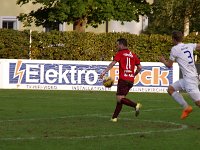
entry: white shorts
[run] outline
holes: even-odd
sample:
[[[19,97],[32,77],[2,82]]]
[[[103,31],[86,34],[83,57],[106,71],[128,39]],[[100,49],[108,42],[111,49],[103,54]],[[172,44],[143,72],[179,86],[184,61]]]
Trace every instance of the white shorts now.
[[[195,102],[200,100],[200,93],[198,85],[199,85],[199,81],[198,78],[183,78],[185,79],[181,79],[170,85],[173,87],[174,87],[175,91],[185,90],[190,96],[193,100]]]

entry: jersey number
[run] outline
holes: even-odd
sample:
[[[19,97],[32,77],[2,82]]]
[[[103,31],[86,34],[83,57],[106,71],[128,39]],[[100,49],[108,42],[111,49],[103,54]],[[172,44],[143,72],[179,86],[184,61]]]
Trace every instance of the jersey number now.
[[[126,67],[127,70],[131,70],[131,65],[129,56],[128,58],[127,56]]]
[[[190,52],[191,51],[184,51],[185,55],[186,53],[189,61],[188,63],[190,64],[193,63],[193,58]]]
[[[131,59],[128,57],[127,56],[126,63],[126,70],[124,70],[124,75],[125,77],[129,76],[130,77],[134,77],[133,72],[131,70]]]

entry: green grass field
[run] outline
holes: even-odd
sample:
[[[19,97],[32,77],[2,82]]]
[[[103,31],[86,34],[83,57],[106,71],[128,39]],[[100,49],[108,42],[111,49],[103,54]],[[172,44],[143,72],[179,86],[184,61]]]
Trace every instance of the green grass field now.
[[[200,109],[195,106],[186,94],[183,95],[189,103],[193,106],[194,110],[190,116],[184,120],[180,120],[181,108],[168,94],[148,93],[129,93],[128,98],[137,100],[143,104],[140,115],[136,118],[134,112],[130,107],[124,106],[117,123],[109,122],[115,107],[115,92],[74,91],[45,91],[23,90],[0,90],[0,150],[180,150],[198,150],[200,145]]]

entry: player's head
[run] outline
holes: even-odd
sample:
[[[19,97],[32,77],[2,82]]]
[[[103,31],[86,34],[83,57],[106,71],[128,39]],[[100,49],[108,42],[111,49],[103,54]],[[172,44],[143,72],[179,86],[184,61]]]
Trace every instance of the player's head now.
[[[173,40],[174,44],[178,44],[178,43],[182,42],[183,38],[183,35],[181,31],[173,31],[172,34],[172,42]]]
[[[127,49],[127,40],[124,38],[119,38],[117,41],[117,49],[119,50],[123,49]]]

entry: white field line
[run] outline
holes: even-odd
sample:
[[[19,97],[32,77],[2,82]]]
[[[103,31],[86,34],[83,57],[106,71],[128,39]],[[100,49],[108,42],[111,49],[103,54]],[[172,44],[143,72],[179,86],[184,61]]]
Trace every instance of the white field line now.
[[[10,137],[0,138],[1,142],[2,140],[6,141],[27,140],[46,139],[72,139],[70,140],[77,139],[92,139],[97,138],[112,137],[123,136],[127,136],[141,134],[147,134],[165,132],[171,132],[183,130],[188,128],[188,126],[186,125],[173,122],[170,122],[158,120],[149,120],[137,119],[123,118],[119,118],[119,120],[137,120],[141,121],[159,123],[163,123],[172,125],[176,126],[180,126],[180,128],[169,129],[159,130],[153,130],[141,132],[135,132],[121,133],[111,134],[95,135],[91,135],[71,137],[60,136],[54,137],[49,137],[45,138],[41,137]],[[83,115],[76,115],[66,116],[51,118],[41,118],[23,119],[3,120],[0,120],[0,123],[12,122],[23,121],[32,121],[41,120],[58,119],[70,118],[81,117],[93,117],[106,118],[110,118],[110,116],[104,116],[100,114],[87,114]],[[145,110],[148,111],[154,111],[154,109],[150,109],[152,110]],[[160,109],[156,109],[159,110],[163,110],[161,107]],[[127,113],[131,113],[129,112],[124,112]]]
[[[12,119],[4,120],[0,120],[0,123],[9,122],[13,122],[28,121],[32,121],[41,120],[60,119],[70,118],[81,117],[91,117],[96,116],[98,117],[104,115],[102,114],[85,114],[83,115],[74,115],[64,116],[58,117],[54,117],[50,118],[52,117],[46,118],[34,118],[18,119]],[[141,111],[143,112],[158,111],[166,110],[170,110],[175,109],[173,110],[177,109],[181,109],[176,107],[174,108],[154,108],[143,110]],[[133,113],[133,111],[129,111],[125,112],[121,112],[121,114],[124,114]],[[110,114],[112,114],[111,112]]]
[[[173,129],[157,130],[153,130],[141,132],[131,132],[125,133],[111,134],[95,135],[82,136],[70,137],[61,136],[53,137],[41,138],[43,137],[23,137],[11,138],[13,137],[9,138],[10,137],[6,138],[0,138],[0,140],[8,141],[12,140],[10,141],[23,140],[28,140],[45,139],[67,139],[71,140],[76,139],[89,139],[100,138],[111,137],[115,137],[128,136],[142,134],[149,134],[154,133],[169,132],[178,131],[186,129],[189,126],[182,124],[180,124],[172,122],[159,121],[143,120],[144,121],[154,122],[163,123],[167,123],[173,125],[178,126],[178,125],[182,127]],[[128,118],[125,120],[129,120]],[[122,118],[121,120],[123,120]]]
[[[141,134],[149,134],[153,133],[166,132],[171,132],[176,131],[183,130],[189,127],[186,125],[173,122],[168,122],[159,120],[155,121],[151,120],[141,120],[140,118],[140,121],[144,121],[158,123],[162,123],[169,124],[177,126],[181,126],[182,127],[173,129],[157,130],[153,130],[141,132],[136,132],[122,133],[114,134],[98,135],[88,136],[72,137],[68,138],[71,139],[88,139],[99,138],[106,137],[127,136]],[[135,120],[137,119],[124,118],[122,119],[119,120]],[[106,117],[107,119],[107,116],[98,116],[101,117]],[[139,120],[138,118],[137,120]],[[61,136],[60,138],[62,138]]]
[[[94,97],[96,98],[90,97],[91,98],[87,97],[81,97],[78,99],[89,100],[93,100],[94,98],[94,100],[98,99],[102,99],[103,98]],[[165,101],[164,100],[164,99],[153,100],[149,100],[147,99],[146,101],[161,102]],[[13,99],[17,98],[13,96],[8,96],[4,95],[6,96],[1,96],[1,98],[15,98]],[[74,99],[74,97],[71,97],[69,96],[65,98],[59,98],[62,99],[67,99],[65,100],[70,99]],[[40,99],[49,99],[49,97],[37,97]],[[35,97],[30,97],[26,96],[28,97],[22,97],[24,98],[31,99],[35,99]],[[111,98],[111,101],[113,99],[114,100],[116,99]],[[5,99],[0,99],[0,100],[4,100]],[[167,100],[166,103],[168,103]]]

